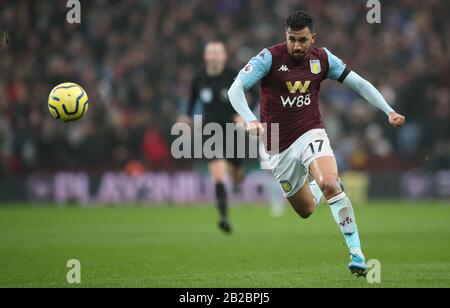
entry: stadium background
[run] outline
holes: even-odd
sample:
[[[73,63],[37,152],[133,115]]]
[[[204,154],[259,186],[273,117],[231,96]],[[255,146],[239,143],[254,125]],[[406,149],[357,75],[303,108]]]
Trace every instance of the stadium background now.
[[[294,9],[303,8],[315,15],[319,46],[326,46],[356,71],[376,85],[395,108],[407,117],[407,125],[398,131],[389,127],[384,115],[336,82],[325,82],[322,88],[320,106],[346,186],[354,204],[366,256],[380,260],[382,265],[382,287],[450,287],[450,89],[448,1],[382,1],[381,24],[367,24],[366,1],[229,0],[141,1],[82,1],[82,24],[66,23],[66,1],[0,1],[0,265],[0,287],[68,287],[66,261],[75,258],[82,263],[82,287],[368,287],[367,282],[351,278],[345,266],[348,259],[342,239],[326,205],[320,206],[310,220],[302,221],[290,210],[277,220],[270,215],[263,187],[268,175],[258,170],[258,161],[252,160],[246,164],[249,173],[241,196],[230,195],[233,202],[230,213],[234,230],[230,238],[216,230],[217,214],[213,204],[211,181],[206,173],[204,161],[174,161],[170,155],[170,129],[178,115],[185,111],[192,75],[202,66],[202,46],[211,38],[223,38],[231,55],[229,63],[236,71],[264,47],[283,40],[284,17]],[[51,119],[47,109],[47,95],[56,84],[67,81],[78,82],[89,94],[90,110],[83,120],[66,125]],[[1,41],[6,30],[9,35],[8,45]]]
[[[302,1],[244,1],[238,0],[194,1],[86,1],[82,3],[82,21],[80,25],[67,23],[65,1],[1,1],[0,28],[10,34],[9,46],[0,48],[0,168],[3,200],[23,199],[28,193],[33,198],[52,199],[54,172],[83,172],[92,177],[89,190],[96,190],[96,183],[106,171],[140,171],[140,163],[149,172],[188,170],[203,165],[199,162],[172,160],[170,153],[171,137],[170,129],[179,114],[185,110],[192,76],[202,66],[202,47],[210,38],[221,38],[226,42],[230,56],[229,65],[238,71],[249,58],[268,45],[283,40],[283,21],[290,10],[300,6],[315,15],[319,46],[326,46],[345,61],[347,65],[374,83],[393,106],[407,117],[407,125],[401,130],[391,129],[382,113],[375,110],[340,84],[326,82],[321,94],[321,108],[341,171],[364,171],[370,197],[449,198],[450,192],[450,155],[449,22],[446,16],[446,1],[391,1],[382,3],[382,24],[368,24],[366,20],[367,9],[364,1]],[[46,98],[53,85],[68,81],[80,83],[89,95],[91,108],[87,117],[75,125],[63,125],[51,119],[46,108]],[[258,166],[250,161],[250,169]]]

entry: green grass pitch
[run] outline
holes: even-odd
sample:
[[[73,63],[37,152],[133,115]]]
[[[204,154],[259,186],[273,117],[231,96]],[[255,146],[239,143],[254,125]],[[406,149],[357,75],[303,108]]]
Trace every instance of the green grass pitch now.
[[[450,203],[441,203],[408,205],[396,202],[383,202],[355,208],[364,250],[368,259],[378,259],[381,263],[381,284],[370,284],[365,280],[352,277],[346,267],[349,260],[344,242],[327,206],[322,204],[309,220],[300,220],[290,208],[282,218],[273,218],[267,207],[238,206],[230,211],[234,232],[231,236],[220,233],[216,226],[217,214],[214,207],[133,207],[111,208],[59,208],[48,206],[31,207],[16,205],[0,205],[0,287],[75,287],[66,283],[66,261],[77,258],[81,263],[81,287],[286,287],[290,288],[307,287],[450,287]]]

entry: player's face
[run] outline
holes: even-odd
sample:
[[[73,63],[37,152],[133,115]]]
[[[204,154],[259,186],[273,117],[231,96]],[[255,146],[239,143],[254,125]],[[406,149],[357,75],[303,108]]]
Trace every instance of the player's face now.
[[[308,54],[311,47],[315,42],[316,34],[312,33],[308,27],[301,30],[297,30],[287,29],[286,33],[287,41],[288,52],[294,59],[299,60],[303,60]]]
[[[224,44],[219,42],[214,42],[208,44],[205,49],[204,55],[204,59],[207,66],[218,67],[224,66],[226,61],[227,61],[227,55]]]

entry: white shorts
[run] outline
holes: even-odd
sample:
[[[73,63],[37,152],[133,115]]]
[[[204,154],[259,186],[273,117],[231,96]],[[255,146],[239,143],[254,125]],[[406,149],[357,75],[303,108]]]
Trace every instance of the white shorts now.
[[[319,157],[330,156],[334,157],[327,134],[325,129],[314,129],[305,133],[292,144],[289,148],[278,154],[269,155],[270,169],[280,185],[286,198],[290,197],[296,193],[307,182],[309,175],[309,167],[312,161]]]
[[[259,144],[259,152],[260,168],[264,170],[271,170],[270,165],[269,154],[266,152],[264,144],[261,141]]]

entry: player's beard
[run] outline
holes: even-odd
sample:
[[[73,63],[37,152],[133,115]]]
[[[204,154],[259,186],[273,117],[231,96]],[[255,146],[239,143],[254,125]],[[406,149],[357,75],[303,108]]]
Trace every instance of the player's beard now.
[[[292,58],[297,61],[301,61],[305,59],[307,55],[306,52],[295,52],[297,53],[292,52],[291,55]]]
[[[299,52],[299,51],[294,52],[294,50],[291,50],[290,52],[290,56],[296,61],[301,61],[305,59],[307,55],[307,52],[303,51]]]

